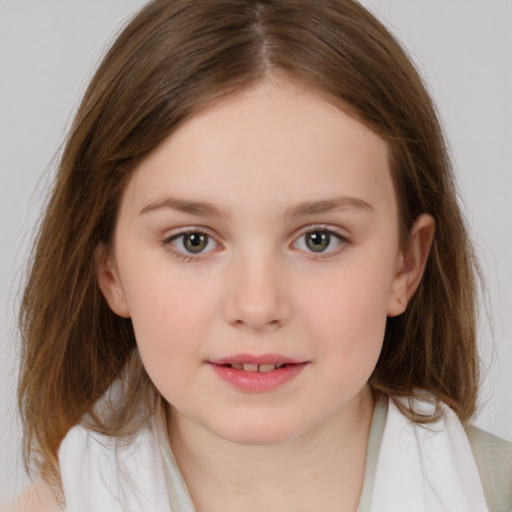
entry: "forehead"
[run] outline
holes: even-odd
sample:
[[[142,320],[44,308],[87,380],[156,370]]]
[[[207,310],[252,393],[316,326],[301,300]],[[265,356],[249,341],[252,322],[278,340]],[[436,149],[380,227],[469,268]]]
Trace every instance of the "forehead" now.
[[[168,195],[213,202],[224,208],[285,209],[292,203],[342,195],[351,195],[376,205],[377,210],[383,201],[395,203],[393,186],[389,169],[388,147],[385,141],[367,127],[318,94],[284,80],[269,79],[211,106],[187,120],[139,165],[128,185],[125,196],[137,208],[143,208],[148,201],[155,201]]]

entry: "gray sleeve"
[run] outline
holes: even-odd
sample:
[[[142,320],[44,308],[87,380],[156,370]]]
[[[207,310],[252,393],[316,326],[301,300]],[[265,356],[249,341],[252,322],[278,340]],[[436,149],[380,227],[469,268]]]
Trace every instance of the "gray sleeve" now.
[[[482,483],[487,504],[490,512],[512,512],[512,443],[504,440],[474,426],[471,425],[465,428],[473,453]]]

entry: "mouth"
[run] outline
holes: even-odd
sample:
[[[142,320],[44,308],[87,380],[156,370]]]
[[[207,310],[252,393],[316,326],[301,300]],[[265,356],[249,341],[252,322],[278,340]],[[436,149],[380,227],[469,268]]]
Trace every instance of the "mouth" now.
[[[208,363],[219,377],[227,383],[241,391],[258,392],[271,391],[283,385],[298,376],[308,364],[308,362],[293,359],[277,355],[270,355],[256,356],[240,354],[238,355],[212,361],[208,361]]]
[[[288,365],[284,364],[277,364],[273,363],[267,364],[242,363],[241,363],[233,363],[229,364],[221,365],[230,367],[236,370],[244,371],[249,372],[255,372],[266,373],[274,370],[283,368]]]
[[[207,361],[211,364],[222,366],[230,367],[237,370],[251,372],[259,372],[264,373],[283,368],[287,366],[298,364],[304,364],[305,361],[292,358],[276,354],[265,354],[261,355],[243,354],[237,354],[228,357]]]

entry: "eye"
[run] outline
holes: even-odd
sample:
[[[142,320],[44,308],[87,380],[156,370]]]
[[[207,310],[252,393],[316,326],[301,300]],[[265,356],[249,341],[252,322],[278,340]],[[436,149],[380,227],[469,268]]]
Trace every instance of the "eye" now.
[[[173,247],[173,249],[181,253],[191,255],[209,252],[216,248],[217,244],[210,236],[205,233],[198,231],[192,231],[173,236],[165,242],[168,243]]]
[[[347,241],[344,237],[330,230],[321,228],[315,228],[315,229],[308,231],[299,237],[295,243],[293,244],[294,248],[307,252],[314,253],[321,253],[328,254],[333,253],[340,249]]]

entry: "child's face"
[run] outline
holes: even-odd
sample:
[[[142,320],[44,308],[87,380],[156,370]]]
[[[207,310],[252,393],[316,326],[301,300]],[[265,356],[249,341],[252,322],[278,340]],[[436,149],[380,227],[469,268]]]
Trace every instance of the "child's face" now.
[[[388,163],[387,145],[375,133],[317,96],[285,82],[268,81],[227,100],[190,119],[140,165],[128,185],[121,204],[115,235],[115,263],[106,258],[100,266],[100,284],[113,310],[132,319],[142,360],[152,381],[181,417],[210,433],[236,442],[264,444],[287,441],[355,411],[381,351],[387,315],[399,314],[405,307],[403,259],[399,244],[397,204]],[[272,371],[272,363],[282,364],[287,361],[295,363]],[[261,373],[251,373],[259,362]],[[245,362],[246,370],[235,369]]]

